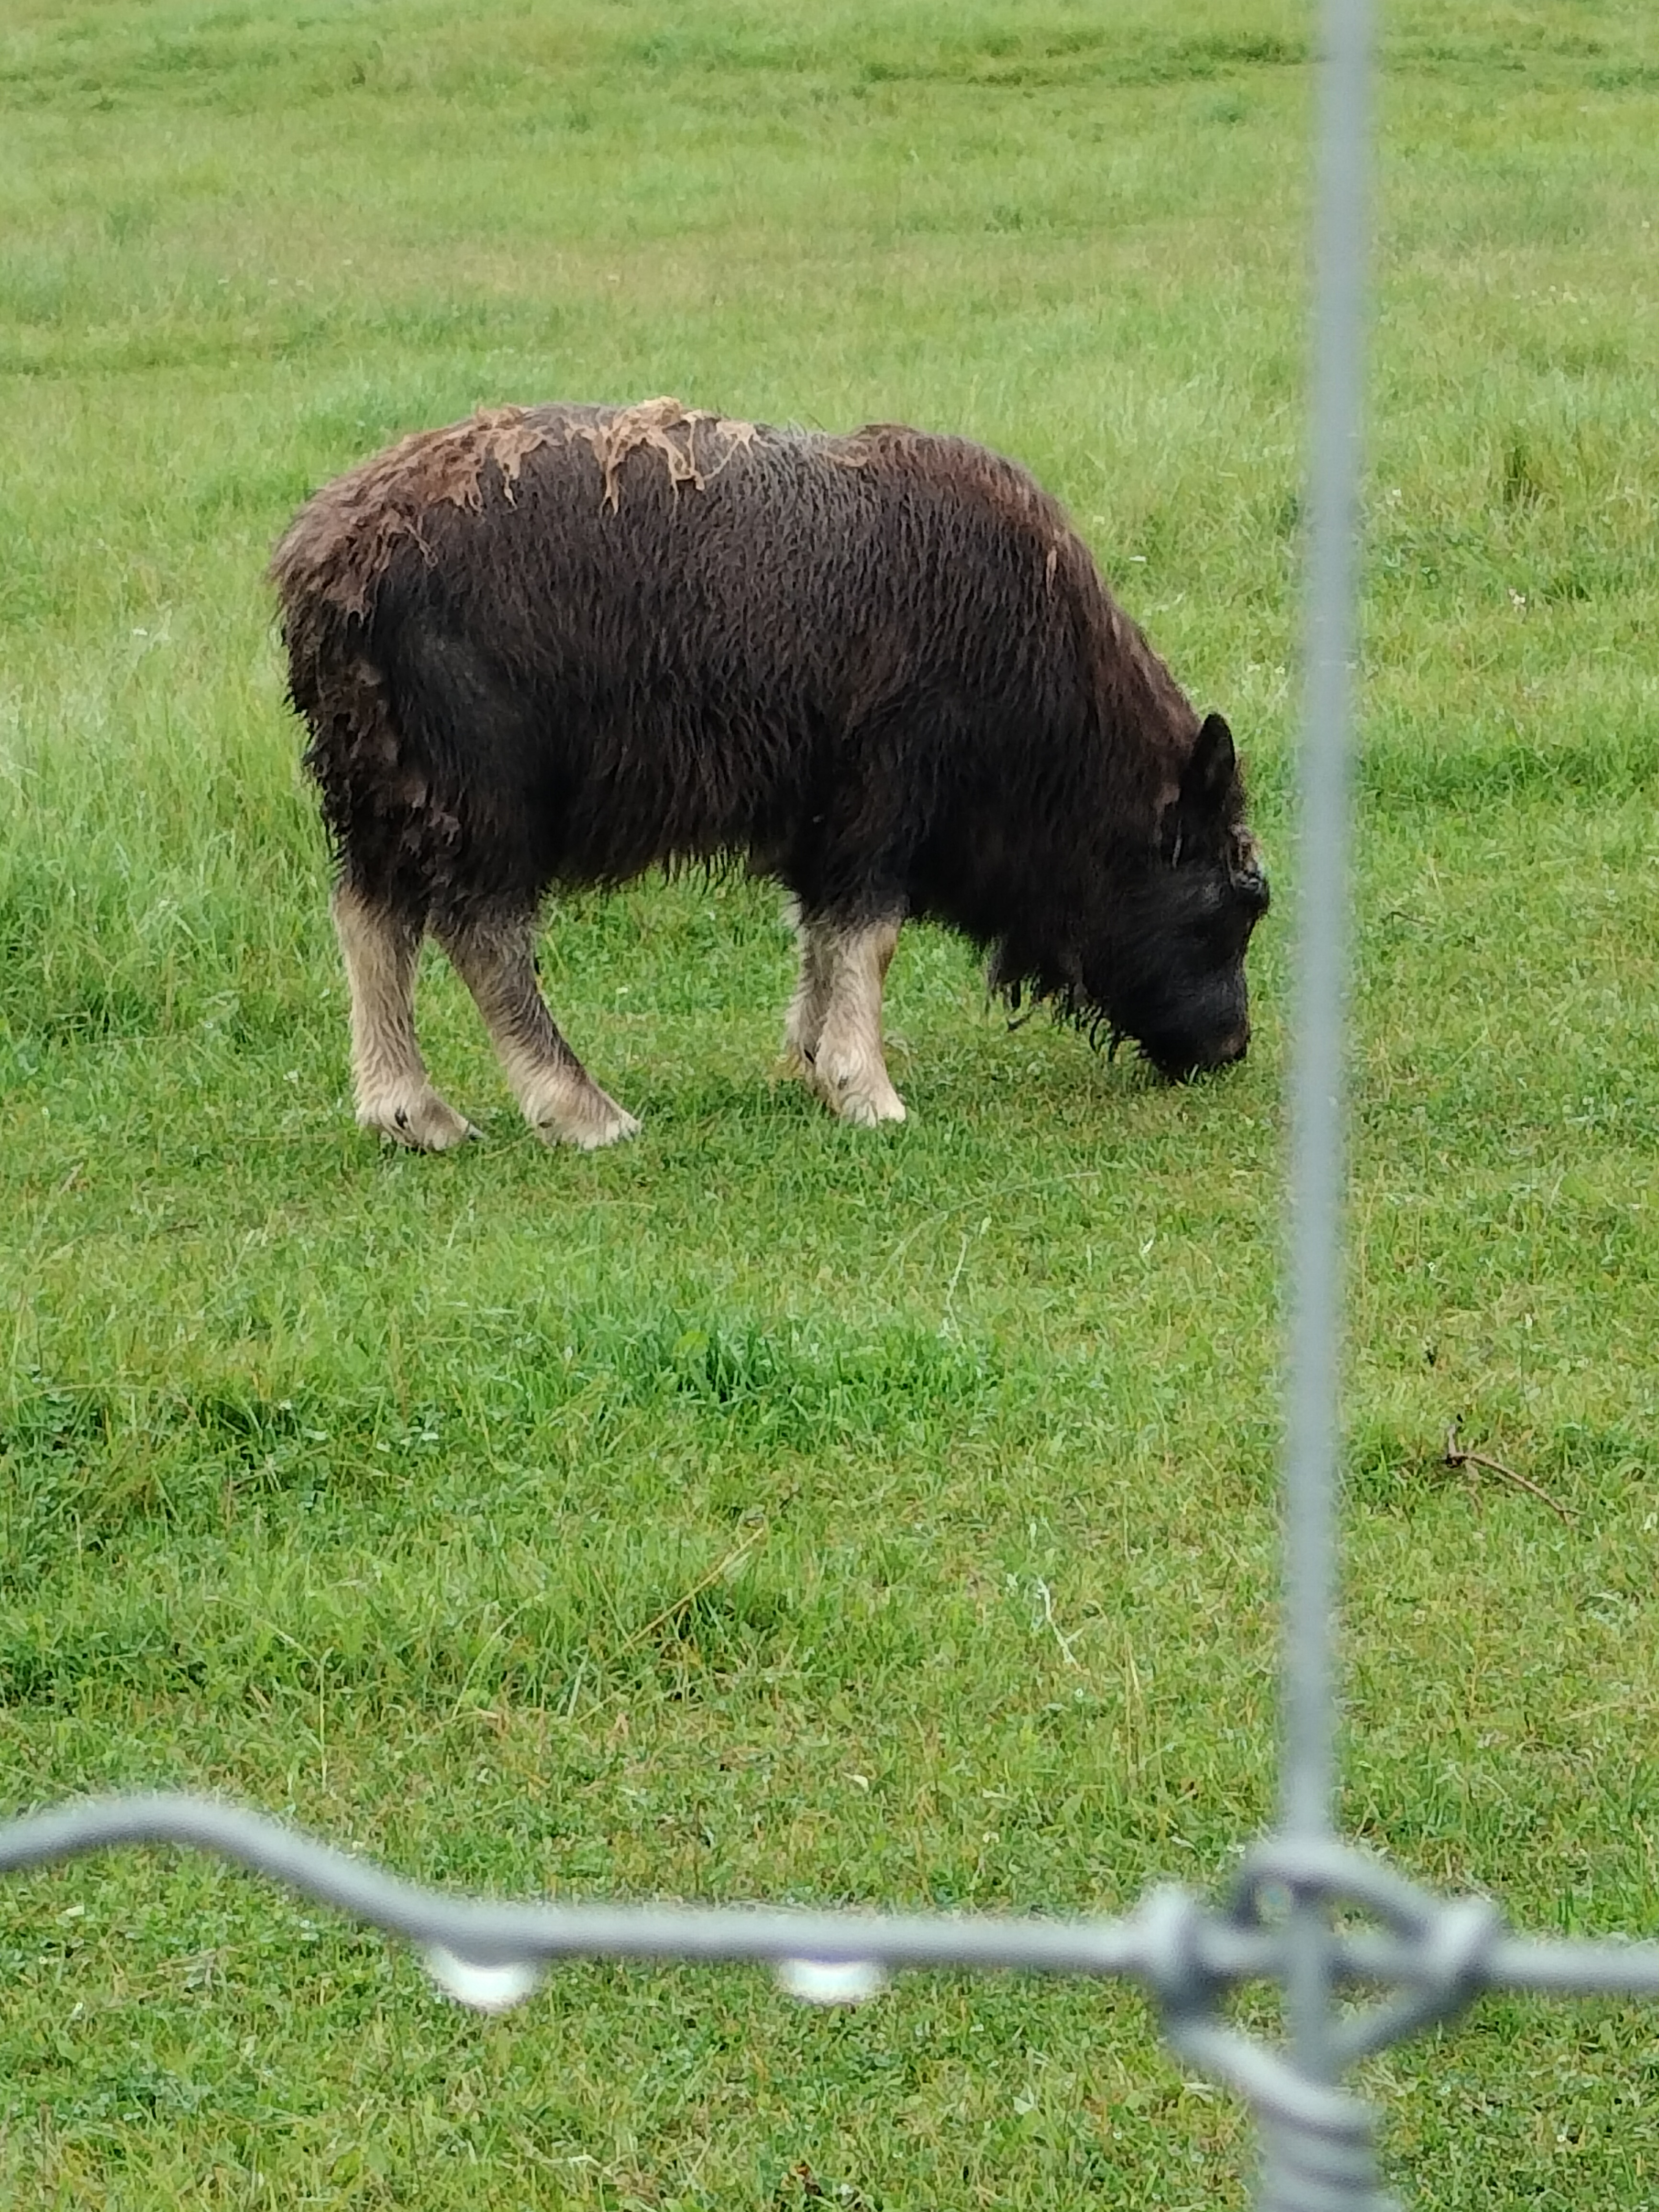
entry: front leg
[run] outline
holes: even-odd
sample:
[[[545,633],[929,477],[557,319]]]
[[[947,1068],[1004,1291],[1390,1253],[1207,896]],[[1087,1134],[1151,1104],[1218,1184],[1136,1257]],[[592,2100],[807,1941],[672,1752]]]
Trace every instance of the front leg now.
[[[831,950],[822,924],[809,921],[796,901],[791,901],[785,919],[797,933],[799,963],[796,988],[786,1017],[782,1065],[784,1073],[811,1084],[813,1065],[830,1002],[832,967]]]
[[[882,988],[898,937],[901,920],[893,916],[863,925],[834,925],[814,916],[801,921],[802,955],[801,974],[786,1035],[786,1049],[795,1045],[802,1062],[799,1071],[812,1091],[841,1117],[860,1127],[903,1120],[907,1111],[885,1069],[881,1024]]]

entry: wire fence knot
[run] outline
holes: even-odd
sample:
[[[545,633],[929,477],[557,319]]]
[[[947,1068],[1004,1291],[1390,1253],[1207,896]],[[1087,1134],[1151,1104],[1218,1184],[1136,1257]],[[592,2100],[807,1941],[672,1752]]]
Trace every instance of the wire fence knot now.
[[[1311,1910],[1323,1924],[1330,1980],[1383,1989],[1380,2000],[1332,2016],[1328,2043],[1335,2073],[1430,2022],[1454,2017],[1492,1980],[1504,1926],[1496,1907],[1482,1898],[1443,1903],[1372,1857],[1330,1838],[1282,1836],[1266,1840],[1245,1856],[1223,1911],[1213,1913],[1181,1888],[1155,1890],[1134,1915],[1142,1973],[1159,2007],[1167,2038],[1183,2057],[1242,2095],[1256,2116],[1263,2147],[1259,2201],[1264,2212],[1395,2212],[1378,2176],[1372,2113],[1356,2096],[1310,2074],[1289,2053],[1255,2040],[1226,2021],[1221,2002],[1232,1984],[1264,1976],[1285,1981],[1291,1920]]]
[[[1355,2009],[1331,2024],[1331,2048],[1342,2068],[1432,2023],[1456,2017],[1491,1983],[1496,1951],[1506,1931],[1501,1913],[1491,1900],[1477,1897],[1443,1902],[1369,1855],[1332,1839],[1275,1838],[1248,1853],[1234,1886],[1229,1917],[1242,1929],[1267,1925],[1274,1898],[1317,1908],[1331,1924],[1332,1963],[1338,1978],[1393,1987],[1394,1994],[1370,2008]],[[1370,1940],[1335,1923],[1358,1915],[1382,1923],[1384,1938]]]

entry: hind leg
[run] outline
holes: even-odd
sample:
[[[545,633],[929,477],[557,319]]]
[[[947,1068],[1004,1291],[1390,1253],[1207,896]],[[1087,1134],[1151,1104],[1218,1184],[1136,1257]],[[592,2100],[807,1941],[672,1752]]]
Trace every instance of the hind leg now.
[[[353,1078],[358,1123],[414,1148],[439,1151],[456,1146],[474,1132],[432,1087],[421,1054],[414,1026],[413,994],[422,932],[418,926],[343,882],[333,894],[332,915],[347,973],[349,994]]]
[[[476,1001],[510,1085],[527,1121],[546,1143],[568,1142],[585,1150],[596,1149],[638,1133],[639,1122],[596,1085],[557,1030],[539,990],[532,953],[532,921],[528,916],[476,921],[465,924],[434,924],[434,933]]]
[[[855,926],[832,924],[817,917],[803,917],[799,923],[802,948],[801,973],[786,1034],[786,1051],[799,1057],[799,1068],[810,1087],[837,1115],[859,1127],[904,1120],[906,1111],[885,1067],[881,1029],[882,989],[902,925],[896,917]]]

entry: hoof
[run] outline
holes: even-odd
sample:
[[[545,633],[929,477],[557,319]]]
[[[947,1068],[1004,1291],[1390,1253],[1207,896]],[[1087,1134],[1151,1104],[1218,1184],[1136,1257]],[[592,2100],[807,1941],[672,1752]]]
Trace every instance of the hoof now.
[[[566,1102],[558,1112],[534,1121],[532,1125],[542,1141],[550,1146],[567,1144],[586,1152],[601,1149],[640,1133],[641,1121],[595,1087],[591,1094],[575,1101]]]
[[[479,1134],[478,1131],[428,1085],[418,1092],[360,1103],[356,1115],[360,1127],[378,1132],[408,1149],[438,1152],[451,1149]]]
[[[866,1091],[850,1090],[828,1101],[839,1118],[855,1127],[872,1127],[885,1123],[896,1124],[904,1121],[908,1115],[903,1102],[889,1085],[884,1094],[873,1094]]]
[[[866,1061],[842,1066],[821,1054],[809,1072],[808,1079],[815,1093],[840,1118],[856,1127],[872,1127],[882,1123],[899,1123],[906,1120],[906,1108],[881,1065],[872,1066]]]

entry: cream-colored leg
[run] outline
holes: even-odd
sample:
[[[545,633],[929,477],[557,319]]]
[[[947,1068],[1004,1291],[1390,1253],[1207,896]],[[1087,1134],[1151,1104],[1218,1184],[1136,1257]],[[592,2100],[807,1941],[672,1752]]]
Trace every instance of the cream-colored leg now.
[[[802,972],[790,1018],[800,1036],[805,1078],[814,1092],[841,1117],[860,1127],[905,1119],[905,1109],[885,1069],[880,1018],[883,984],[899,935],[900,922],[886,919],[856,929],[805,922],[802,926]],[[808,1051],[804,1042],[812,1019],[817,1021],[817,1037]]]
[[[543,999],[535,973],[530,921],[482,924],[458,931],[439,930],[440,941],[477,1004],[511,1088],[527,1121],[546,1143],[568,1142],[585,1150],[599,1148],[638,1133],[640,1123],[596,1085],[561,1035]]]
[[[333,894],[332,915],[347,973],[349,994],[353,1078],[357,1122],[414,1148],[441,1152],[472,1135],[471,1125],[439,1095],[429,1081],[417,1043],[413,1015],[414,985],[420,945],[420,931],[343,883]]]
[[[786,1018],[782,1064],[784,1073],[811,1084],[814,1061],[830,1002],[833,962],[830,943],[821,927],[813,927],[792,902],[786,918],[798,936],[799,963],[796,988]]]

